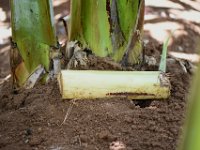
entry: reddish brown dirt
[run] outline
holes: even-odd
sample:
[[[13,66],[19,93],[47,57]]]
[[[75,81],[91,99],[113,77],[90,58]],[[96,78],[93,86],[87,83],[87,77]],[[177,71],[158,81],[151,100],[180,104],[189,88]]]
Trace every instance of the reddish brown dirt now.
[[[127,150],[175,150],[177,146],[178,138],[181,132],[183,123],[191,74],[185,73],[177,61],[173,63],[169,63],[167,72],[171,74],[170,80],[172,85],[171,94],[170,98],[166,100],[153,100],[151,104],[143,108],[126,99],[109,99],[83,100],[61,100],[57,83],[53,82],[47,85],[38,85],[33,89],[17,93],[13,93],[11,87],[11,82],[7,81],[0,85],[0,149],[5,150],[40,150],[44,149],[51,150],[107,150],[113,143],[122,142],[125,146]],[[189,48],[194,48],[194,39],[200,37],[198,33],[190,31],[190,29],[184,28],[190,34],[186,37],[178,39],[170,49],[174,49],[180,45],[184,48],[184,52],[188,52]],[[162,47],[153,39],[148,35],[144,35],[150,40],[145,49],[147,54],[155,57],[159,61]],[[114,69],[112,65],[101,63],[100,59],[96,59],[90,58],[94,60],[89,69],[109,69],[120,70],[117,65]],[[8,63],[4,64],[6,56],[1,55],[0,60],[1,69],[0,76],[2,78],[8,74]],[[158,66],[145,69],[152,70],[157,70]],[[189,40],[192,34],[193,39]],[[57,14],[61,11],[56,10]]]

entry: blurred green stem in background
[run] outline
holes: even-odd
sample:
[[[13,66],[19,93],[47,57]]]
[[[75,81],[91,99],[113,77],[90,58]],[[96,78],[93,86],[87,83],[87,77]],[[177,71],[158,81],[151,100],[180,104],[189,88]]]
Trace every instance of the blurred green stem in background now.
[[[191,94],[189,98],[188,107],[185,125],[183,138],[182,136],[181,138],[181,142],[179,147],[178,150],[200,150],[200,64],[194,78],[192,83],[192,87]]]

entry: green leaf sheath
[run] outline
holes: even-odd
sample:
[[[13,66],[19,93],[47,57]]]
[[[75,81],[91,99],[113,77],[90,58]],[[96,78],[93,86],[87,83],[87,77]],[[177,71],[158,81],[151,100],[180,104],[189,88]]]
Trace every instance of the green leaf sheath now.
[[[104,57],[108,56],[112,57],[116,61],[121,62],[127,47],[127,45],[132,38],[132,31],[135,25],[137,29],[138,24],[137,17],[139,12],[140,0],[81,0],[73,0],[71,3],[71,16],[69,37],[70,41],[77,40],[84,46],[89,48],[98,56]],[[139,51],[135,55],[133,59],[130,60],[130,63],[134,64],[138,62],[138,58],[141,52],[141,42],[138,38],[134,43],[133,51]],[[138,18],[143,20],[143,16]],[[139,28],[140,33],[143,31]],[[143,13],[138,15],[144,15]]]
[[[50,47],[56,47],[57,41],[55,34],[54,24],[53,17],[54,16],[53,12],[52,1],[50,0],[10,0],[11,13],[12,33],[12,39],[16,46],[17,47],[11,51],[18,51],[21,59],[20,61],[13,57],[11,52],[11,57],[13,64],[12,69],[14,73],[15,81],[19,86],[23,85],[31,73],[33,73],[37,66],[40,65],[44,66],[46,71],[48,72],[50,67]]]

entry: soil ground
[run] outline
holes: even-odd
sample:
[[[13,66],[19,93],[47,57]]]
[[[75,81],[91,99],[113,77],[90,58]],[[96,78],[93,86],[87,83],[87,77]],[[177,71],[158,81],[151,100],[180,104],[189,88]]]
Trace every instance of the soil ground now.
[[[150,103],[134,103],[126,99],[121,99],[117,98],[109,99],[81,100],[62,100],[58,88],[57,82],[52,82],[47,85],[37,85],[34,89],[14,93],[11,88],[11,83],[9,79],[9,62],[4,59],[9,60],[8,53],[5,48],[9,45],[8,41],[4,39],[1,45],[0,56],[0,61],[1,69],[0,76],[1,80],[0,91],[0,149],[5,150],[27,150],[31,149],[36,150],[44,149],[51,150],[117,150],[121,149],[132,150],[175,150],[177,146],[179,136],[182,130],[184,119],[188,93],[190,87],[191,71],[185,71],[177,60],[168,61],[167,71],[171,76],[170,80],[172,85],[171,94],[170,98],[165,100],[154,100]],[[172,19],[167,16],[163,17],[163,12],[167,14],[173,14],[170,9],[166,9],[162,6],[154,7],[147,3],[146,10],[146,16],[161,14],[157,19],[146,19],[145,28],[150,24],[155,27],[159,23],[166,22],[170,23],[174,22],[182,26],[177,28],[181,31],[174,35],[169,48],[170,52],[175,52],[196,55],[196,51],[199,47],[196,41],[200,36],[199,30],[200,28],[200,22],[189,21],[183,18]],[[147,55],[152,56],[159,60],[162,48],[162,44],[156,39],[156,35],[151,33],[155,30],[145,29],[144,42],[145,40],[145,51]],[[67,0],[54,1],[56,16],[61,16],[70,12],[61,10],[66,9],[69,3]],[[183,12],[190,10],[199,12],[200,8],[192,7],[187,0],[183,2],[175,1],[169,1],[175,6],[183,7]],[[8,14],[7,19],[1,22],[2,27],[9,27],[9,7],[5,0],[0,5]],[[96,68],[101,69],[117,69],[107,65],[103,65],[99,62],[94,64],[92,69]],[[146,67],[147,70],[158,70],[158,65],[151,67]],[[62,28],[58,28],[59,34],[63,34]],[[185,58],[189,62],[195,62],[191,59]],[[63,2],[59,5],[56,5],[56,2]],[[179,10],[177,7],[171,10]]]

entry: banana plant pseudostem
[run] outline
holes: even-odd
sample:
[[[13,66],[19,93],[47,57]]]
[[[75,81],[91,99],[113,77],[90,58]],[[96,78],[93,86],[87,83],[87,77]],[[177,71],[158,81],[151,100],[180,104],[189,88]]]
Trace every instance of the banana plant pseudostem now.
[[[11,55],[11,66],[13,77],[15,87],[20,87],[24,86],[28,87],[32,87],[38,78],[43,74],[47,73],[52,69],[53,63],[53,59],[55,55],[59,50],[55,33],[53,15],[52,0],[10,0],[11,13],[12,35],[12,39],[11,44],[12,42]],[[37,79],[31,79],[35,77]]]
[[[76,40],[80,42],[83,47],[89,48],[98,56],[104,57],[108,56],[113,58],[115,61],[119,62],[123,65],[132,64],[136,64],[139,62],[142,48],[141,35],[142,35],[144,16],[144,0],[71,0],[71,18],[69,24],[69,40],[74,41]]]

